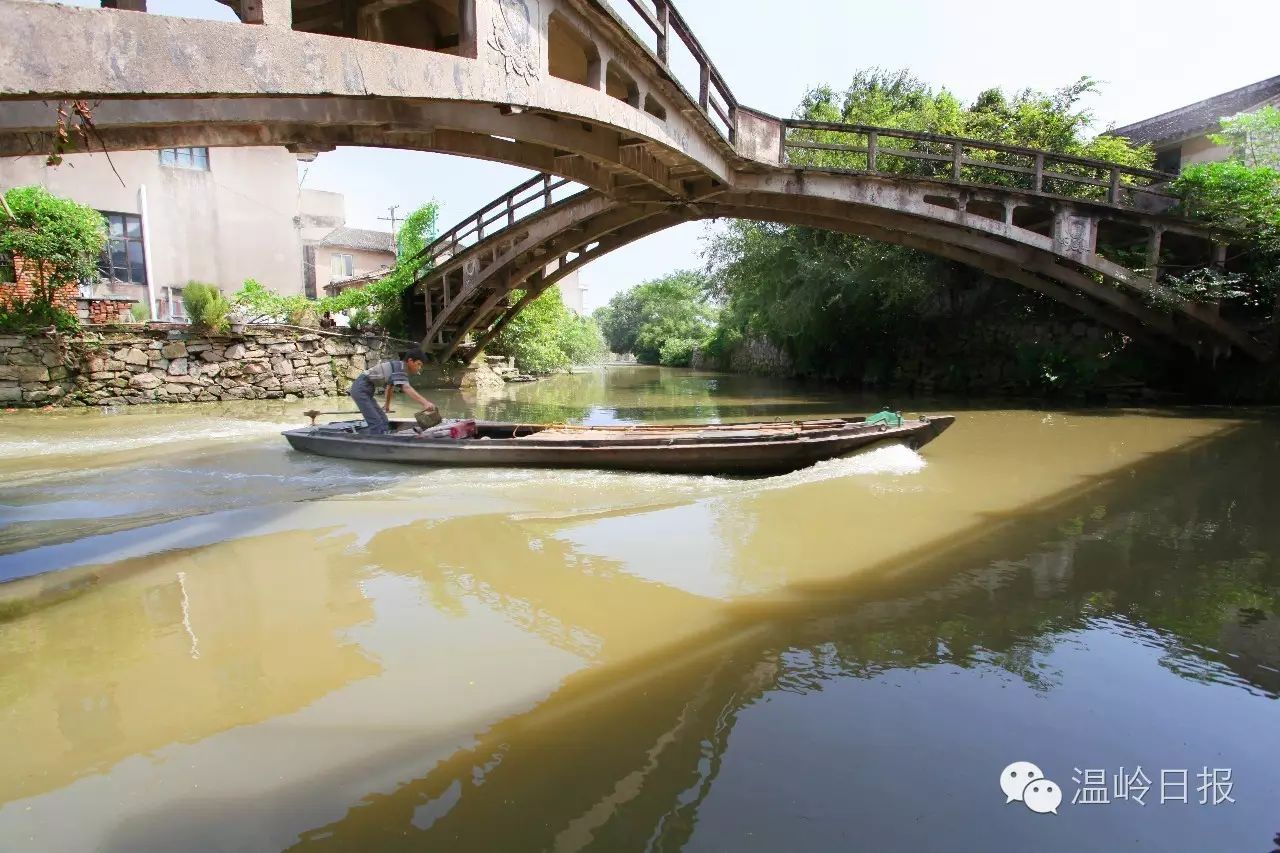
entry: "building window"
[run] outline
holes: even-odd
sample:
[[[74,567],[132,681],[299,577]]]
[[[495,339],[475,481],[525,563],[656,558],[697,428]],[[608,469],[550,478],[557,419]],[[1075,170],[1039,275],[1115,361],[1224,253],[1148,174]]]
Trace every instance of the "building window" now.
[[[155,307],[155,318],[162,321],[188,322],[185,312],[185,306],[182,300],[182,288],[165,286],[160,288]]]
[[[334,254],[331,258],[331,280],[338,280],[350,278],[354,275],[354,267],[353,256],[350,254]]]
[[[181,147],[160,149],[160,161],[162,165],[203,171],[209,171],[208,147]]]
[[[101,278],[115,282],[140,285],[146,285],[146,274],[140,217],[135,214],[103,212],[108,224],[108,240],[98,264]]]
[[[16,282],[16,271],[12,255],[4,252],[0,252],[0,284]]]
[[[1154,170],[1171,174],[1175,174],[1180,171],[1181,163],[1181,147],[1172,147],[1158,152],[1155,161]]]

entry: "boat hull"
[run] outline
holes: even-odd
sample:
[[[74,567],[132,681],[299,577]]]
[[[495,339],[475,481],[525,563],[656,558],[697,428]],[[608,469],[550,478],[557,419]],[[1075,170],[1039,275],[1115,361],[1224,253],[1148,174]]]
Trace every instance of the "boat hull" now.
[[[330,457],[365,461],[448,467],[520,467],[604,469],[689,474],[758,475],[786,473],[878,443],[899,442],[918,449],[934,439],[955,421],[951,415],[902,422],[902,426],[882,428],[848,420],[842,427],[777,436],[778,424],[714,425],[726,435],[699,437],[696,426],[672,428],[669,435],[647,431],[626,439],[598,438],[587,428],[555,441],[533,435],[517,438],[473,439],[427,439],[411,434],[376,436],[354,434],[343,424],[300,428],[282,433],[296,450]],[[514,435],[519,425],[480,423],[481,432],[495,433],[511,426]],[[757,439],[752,434],[752,429],[773,431]]]

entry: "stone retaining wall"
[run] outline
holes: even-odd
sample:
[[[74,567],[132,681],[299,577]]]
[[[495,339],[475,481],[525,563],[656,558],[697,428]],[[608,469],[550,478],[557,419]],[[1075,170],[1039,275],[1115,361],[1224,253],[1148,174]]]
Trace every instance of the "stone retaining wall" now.
[[[149,404],[160,402],[208,402],[232,399],[287,399],[345,393],[351,381],[370,364],[393,357],[409,343],[385,338],[359,337],[290,328],[256,327],[237,337],[212,337],[165,329],[87,330],[78,337],[0,336],[0,404],[11,406],[71,406]]]

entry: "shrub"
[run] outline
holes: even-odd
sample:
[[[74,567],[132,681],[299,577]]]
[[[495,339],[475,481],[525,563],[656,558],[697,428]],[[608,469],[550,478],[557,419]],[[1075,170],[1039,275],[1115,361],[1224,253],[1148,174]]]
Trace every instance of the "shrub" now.
[[[146,304],[139,302],[131,306],[130,313],[135,322],[142,323],[150,319],[150,310]]]
[[[228,327],[228,316],[231,310],[231,303],[224,297],[216,286],[206,283],[191,281],[186,284],[181,293],[186,312],[193,326],[212,332],[224,332]]]
[[[76,331],[79,326],[78,318],[72,313],[45,300],[36,298],[28,300],[16,299],[6,304],[0,304],[0,332],[13,333],[26,333],[53,328],[60,332],[68,333]]]
[[[51,303],[56,289],[62,284],[96,276],[98,259],[107,238],[104,218],[92,208],[52,195],[40,187],[13,188],[4,194],[0,220],[0,252],[25,258],[35,271],[35,298]]]
[[[348,325],[351,330],[356,331],[363,331],[372,327],[373,321],[373,314],[367,306],[360,306],[350,311],[348,318]]]

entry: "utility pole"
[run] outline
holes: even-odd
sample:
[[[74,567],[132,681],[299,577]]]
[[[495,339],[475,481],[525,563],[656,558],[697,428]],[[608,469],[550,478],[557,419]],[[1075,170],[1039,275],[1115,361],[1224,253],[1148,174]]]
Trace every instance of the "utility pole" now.
[[[398,234],[396,226],[397,220],[396,211],[400,205],[391,205],[389,208],[389,217],[378,217],[379,220],[386,221],[390,220],[391,226],[391,234],[392,238],[393,252],[398,256],[397,236]]]

